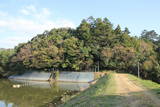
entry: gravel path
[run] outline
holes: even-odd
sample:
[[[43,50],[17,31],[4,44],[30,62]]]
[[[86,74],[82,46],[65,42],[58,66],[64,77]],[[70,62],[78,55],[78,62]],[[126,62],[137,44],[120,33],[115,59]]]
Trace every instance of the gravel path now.
[[[122,101],[120,103],[119,107],[160,107],[160,101],[157,97],[147,90],[146,89],[135,84],[130,80],[128,79],[128,75],[126,74],[115,74],[116,88],[117,88],[116,95],[120,96]]]

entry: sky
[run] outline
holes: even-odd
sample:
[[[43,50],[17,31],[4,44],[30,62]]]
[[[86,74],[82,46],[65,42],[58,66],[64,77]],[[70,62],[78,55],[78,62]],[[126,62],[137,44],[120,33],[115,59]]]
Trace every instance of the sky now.
[[[115,27],[119,24],[121,28],[128,27],[130,31],[132,36],[139,36],[144,29],[150,30],[154,30],[160,34],[160,13],[159,15],[160,7],[160,0],[0,0],[0,48],[13,48],[20,43],[26,42],[38,34],[42,33],[46,30],[49,30],[53,28],[66,27],[76,28],[80,23],[82,19],[86,19],[90,16],[97,18],[102,18],[107,17],[112,23]]]

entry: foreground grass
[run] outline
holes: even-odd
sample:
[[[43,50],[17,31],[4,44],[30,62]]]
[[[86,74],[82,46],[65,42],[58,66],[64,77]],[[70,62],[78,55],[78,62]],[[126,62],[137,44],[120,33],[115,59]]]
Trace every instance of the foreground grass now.
[[[117,96],[114,96],[113,94],[115,91],[116,90],[114,78],[114,73],[111,73],[103,77],[99,80],[98,80],[96,84],[93,85],[88,89],[80,93],[80,94],[73,98],[69,101],[66,103],[60,106],[67,107],[76,107],[74,106],[79,107],[105,107],[112,106],[116,104],[117,104],[118,100]]]
[[[139,78],[136,77],[136,76],[129,74],[128,75],[129,79],[131,80],[136,84],[146,88],[154,94],[156,94],[160,99],[160,84],[153,82],[150,80],[143,80]]]

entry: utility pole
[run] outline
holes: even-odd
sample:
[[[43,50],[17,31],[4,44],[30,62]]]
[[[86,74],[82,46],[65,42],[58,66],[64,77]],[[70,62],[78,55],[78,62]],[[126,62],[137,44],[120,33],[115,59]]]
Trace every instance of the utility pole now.
[[[99,71],[99,60],[98,62],[98,73]]]
[[[138,78],[140,78],[139,66],[139,60],[138,63]]]
[[[94,72],[96,72],[96,65],[94,68]]]
[[[140,78],[140,58],[139,60],[140,56],[140,54],[139,52],[138,59],[138,78]],[[139,38],[140,51],[141,53],[141,38]]]

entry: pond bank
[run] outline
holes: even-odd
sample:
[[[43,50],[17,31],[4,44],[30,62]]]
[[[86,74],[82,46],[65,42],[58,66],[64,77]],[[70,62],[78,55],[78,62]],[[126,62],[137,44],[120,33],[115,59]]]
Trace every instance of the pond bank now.
[[[95,105],[100,106],[103,102],[103,106],[106,105],[106,106],[110,103],[106,102],[106,99],[111,100],[110,97],[106,97],[104,96],[108,93],[111,93],[115,91],[115,87],[113,86],[115,86],[113,80],[114,82],[114,79],[112,75],[115,75],[111,73],[111,74],[106,75],[101,78],[96,82],[98,83],[96,83],[89,88],[84,91],[80,92],[77,96],[74,97],[70,100],[64,104],[60,105],[60,107],[70,107],[79,106],[81,107],[89,105],[94,107]]]

